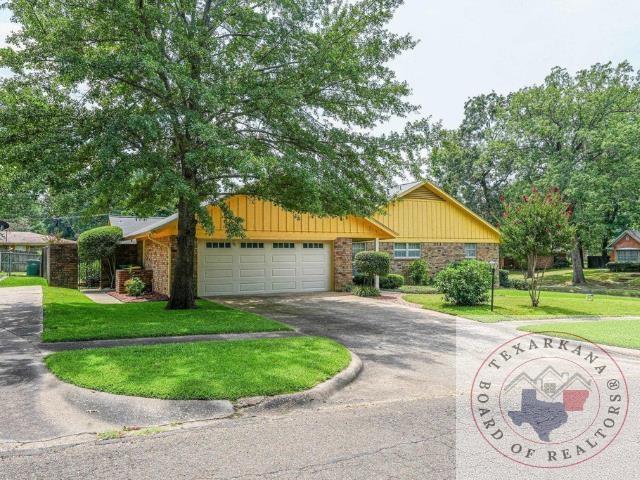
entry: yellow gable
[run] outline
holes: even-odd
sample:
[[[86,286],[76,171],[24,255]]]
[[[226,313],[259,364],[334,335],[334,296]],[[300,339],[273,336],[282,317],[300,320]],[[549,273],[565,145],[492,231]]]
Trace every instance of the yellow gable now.
[[[397,233],[396,242],[449,242],[472,243],[499,243],[500,236],[497,230],[444,192],[426,182],[411,189],[389,204],[385,211],[373,217]]]

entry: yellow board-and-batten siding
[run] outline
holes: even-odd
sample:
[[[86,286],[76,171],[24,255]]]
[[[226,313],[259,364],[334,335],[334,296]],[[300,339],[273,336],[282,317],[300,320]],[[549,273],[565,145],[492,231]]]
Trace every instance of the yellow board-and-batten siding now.
[[[331,241],[341,237],[362,240],[371,240],[377,238],[383,241],[398,242],[484,243],[500,243],[500,236],[498,231],[444,192],[428,183],[417,186],[390,203],[385,210],[369,219],[352,216],[342,218],[330,217],[319,217],[308,214],[297,214],[286,210],[270,202],[241,195],[235,195],[226,200],[234,214],[244,219],[245,234],[247,239],[303,241],[308,240]],[[196,235],[200,239],[226,239],[221,209],[210,206],[208,210],[217,229],[211,234],[198,224]],[[159,237],[177,235],[177,220],[141,236]]]
[[[376,221],[352,216],[342,218],[332,217],[319,217],[308,214],[297,214],[286,210],[270,202],[241,195],[236,195],[229,198],[227,202],[234,214],[244,219],[245,235],[247,239],[278,240],[319,240],[330,241],[340,237],[364,239],[372,239],[376,238],[387,239],[393,238],[394,234],[382,225],[378,226]],[[220,207],[208,206],[213,224],[216,228],[213,233],[209,233],[198,224],[196,237],[200,239],[226,239],[227,235],[222,225],[224,224]],[[157,237],[172,235],[177,235],[177,222],[175,221],[152,233]]]
[[[411,191],[390,203],[384,212],[374,216],[376,220],[399,234],[392,242],[428,242],[457,243],[500,243],[500,237],[498,232],[476,216],[442,192],[425,184]]]

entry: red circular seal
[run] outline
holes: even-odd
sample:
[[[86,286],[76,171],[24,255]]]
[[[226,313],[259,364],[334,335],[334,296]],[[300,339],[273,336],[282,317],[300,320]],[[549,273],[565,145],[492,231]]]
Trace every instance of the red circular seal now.
[[[628,413],[629,397],[626,379],[615,359],[602,347],[586,339],[567,333],[552,331],[518,336],[499,346],[488,355],[476,373],[471,390],[470,405],[475,424],[483,437],[494,449],[509,459],[524,465],[541,468],[563,468],[581,463],[594,457],[606,449],[621,431]]]

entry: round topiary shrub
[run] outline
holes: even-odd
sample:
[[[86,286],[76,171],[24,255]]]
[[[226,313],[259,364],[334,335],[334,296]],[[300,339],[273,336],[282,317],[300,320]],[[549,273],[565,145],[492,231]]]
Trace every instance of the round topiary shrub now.
[[[366,277],[368,285],[373,286],[374,278],[375,275],[381,276],[386,276],[390,273],[391,260],[390,255],[384,252],[364,251],[356,254],[354,261],[355,268],[358,272]]]
[[[404,285],[405,281],[403,275],[394,274],[390,274],[385,277],[380,277],[380,288],[385,289],[396,289]]]
[[[115,275],[115,257],[117,245],[123,239],[123,232],[121,228],[113,226],[104,226],[88,230],[79,235],[77,243],[79,259],[84,262],[91,262],[99,260],[104,260],[108,266],[112,286]]]
[[[435,285],[439,292],[444,294],[444,299],[446,303],[471,306],[480,304],[488,300],[492,279],[491,269],[490,264],[476,260],[465,260],[458,263],[452,264],[447,267],[438,273],[435,278]]]

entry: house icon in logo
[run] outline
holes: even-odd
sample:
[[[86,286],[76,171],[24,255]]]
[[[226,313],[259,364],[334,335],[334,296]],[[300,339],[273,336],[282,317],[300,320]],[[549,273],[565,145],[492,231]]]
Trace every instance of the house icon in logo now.
[[[559,372],[552,366],[547,366],[538,374],[532,377],[526,372],[522,372],[509,383],[504,390],[507,393],[516,388],[519,393],[522,389],[535,390],[538,392],[540,398],[544,398],[547,401],[555,401],[565,390],[572,389],[586,390],[591,391],[592,387],[591,382],[579,373]]]

